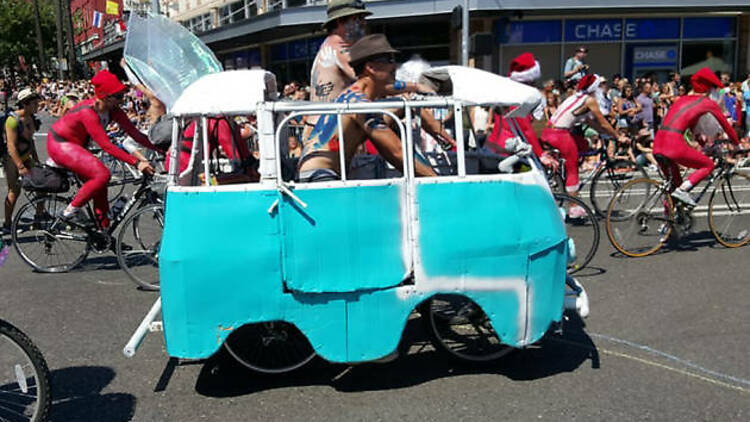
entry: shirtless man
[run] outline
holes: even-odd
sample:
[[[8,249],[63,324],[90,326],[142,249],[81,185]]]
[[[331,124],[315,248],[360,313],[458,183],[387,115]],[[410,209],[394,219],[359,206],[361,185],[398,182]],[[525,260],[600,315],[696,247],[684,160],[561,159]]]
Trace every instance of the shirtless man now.
[[[350,47],[350,62],[357,76],[357,80],[342,92],[335,101],[341,103],[371,102],[387,95],[392,91],[395,80],[396,65],[394,55],[399,52],[391,47],[384,35],[374,34],[362,38]],[[340,141],[338,137],[337,116],[333,114],[320,118],[309,134],[304,139],[304,145],[299,167],[299,180],[304,183],[339,179],[340,170],[339,155]],[[398,169],[403,169],[403,158],[401,142],[398,136],[386,123],[382,115],[360,113],[341,116],[345,143],[345,158],[347,167],[357,149],[369,138],[378,151],[384,158]],[[415,173],[420,176],[435,176],[431,168],[419,162],[415,162]]]
[[[328,33],[315,58],[311,72],[311,84],[310,101],[315,102],[332,102],[338,97],[340,93],[356,79],[356,75],[350,64],[349,47],[365,35],[366,25],[364,18],[372,13],[366,10],[363,2],[359,0],[329,0],[327,8],[327,20],[323,26]]]

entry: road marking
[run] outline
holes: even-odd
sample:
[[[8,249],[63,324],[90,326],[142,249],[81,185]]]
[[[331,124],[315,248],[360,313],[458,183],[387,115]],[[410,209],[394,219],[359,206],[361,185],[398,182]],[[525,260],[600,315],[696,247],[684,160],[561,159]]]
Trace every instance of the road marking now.
[[[589,350],[599,352],[604,354],[627,359],[681,374],[690,377],[719,386],[742,392],[750,395],[750,388],[736,385],[714,379],[682,369],[667,365],[651,360],[631,355],[577,342],[560,339],[550,338],[554,341]],[[592,333],[587,333],[591,338],[596,338],[631,347],[672,360],[688,367],[715,377],[750,386],[750,381],[745,379],[725,374],[705,368],[701,366],[686,360],[644,345],[600,334]]]

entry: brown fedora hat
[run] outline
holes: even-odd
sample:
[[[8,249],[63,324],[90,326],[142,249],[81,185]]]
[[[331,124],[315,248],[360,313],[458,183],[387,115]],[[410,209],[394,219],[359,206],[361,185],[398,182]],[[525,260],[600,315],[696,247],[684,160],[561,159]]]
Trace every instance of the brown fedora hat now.
[[[362,15],[367,16],[372,15],[372,12],[366,10],[364,2],[360,0],[328,0],[327,5],[327,21],[322,25],[324,29],[340,18],[355,15]]]
[[[372,34],[362,38],[352,45],[349,50],[350,58],[350,64],[354,66],[359,63],[363,62],[370,58],[387,54],[395,54],[400,52],[390,45],[385,35],[383,34]]]

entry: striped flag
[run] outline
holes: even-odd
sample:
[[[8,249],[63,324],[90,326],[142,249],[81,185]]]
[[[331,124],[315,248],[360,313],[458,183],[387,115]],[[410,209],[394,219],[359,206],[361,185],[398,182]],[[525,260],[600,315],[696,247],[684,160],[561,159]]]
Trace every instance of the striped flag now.
[[[93,11],[93,26],[97,28],[101,28],[103,23],[103,15],[102,13],[97,11]]]

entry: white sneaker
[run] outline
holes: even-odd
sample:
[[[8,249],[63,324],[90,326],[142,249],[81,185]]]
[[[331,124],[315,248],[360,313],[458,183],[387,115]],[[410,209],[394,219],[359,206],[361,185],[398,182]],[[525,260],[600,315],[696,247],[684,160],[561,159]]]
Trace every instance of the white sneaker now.
[[[676,199],[684,203],[693,207],[695,207],[697,204],[694,200],[689,193],[679,188],[672,192],[671,196]]]
[[[584,217],[587,215],[586,210],[582,207],[578,205],[573,205],[575,206],[571,206],[568,212],[568,217],[572,219],[579,219]]]

